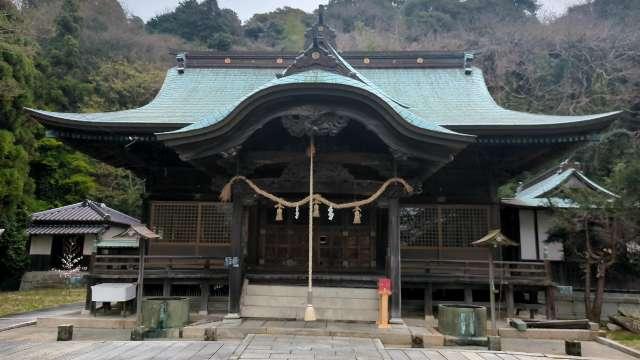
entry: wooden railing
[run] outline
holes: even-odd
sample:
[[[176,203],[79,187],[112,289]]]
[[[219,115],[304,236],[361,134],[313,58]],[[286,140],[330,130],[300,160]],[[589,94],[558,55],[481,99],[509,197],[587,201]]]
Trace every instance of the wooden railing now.
[[[489,272],[489,266],[488,261],[474,260],[434,260],[412,259],[402,258],[402,270],[403,278],[412,276],[418,278],[422,278],[439,281],[464,282],[488,282]],[[550,272],[543,262],[526,262],[494,261],[495,282],[505,282],[538,285],[545,285],[551,282]]]
[[[151,255],[145,257],[145,276],[160,276],[175,277],[204,275],[214,273],[226,272],[224,265],[224,257],[184,256],[159,256]],[[139,256],[135,255],[94,255],[91,260],[90,271],[91,275],[104,276],[131,276],[137,274],[139,266]]]

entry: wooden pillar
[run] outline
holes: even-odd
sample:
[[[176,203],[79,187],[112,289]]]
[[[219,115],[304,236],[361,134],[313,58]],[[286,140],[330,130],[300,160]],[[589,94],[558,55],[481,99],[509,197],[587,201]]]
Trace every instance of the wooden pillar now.
[[[467,286],[465,286],[464,291],[464,300],[465,304],[472,304],[473,302],[473,291],[471,287]]]
[[[551,320],[556,319],[556,315],[555,294],[555,287],[553,286],[547,286],[546,289],[546,315],[547,319]]]
[[[240,303],[242,287],[242,246],[243,224],[243,204],[240,194],[234,194],[231,230],[231,255],[233,259],[232,264],[229,269],[229,292],[228,318],[238,318],[240,313]]]
[[[138,242],[139,244],[139,258],[137,286],[136,304],[137,316],[136,314],[137,322],[137,326],[142,326],[143,319],[142,318],[142,303],[144,291],[144,269],[146,252],[147,244],[148,242],[146,238],[139,236]],[[123,316],[124,314],[124,304],[123,306]]]
[[[513,284],[509,284],[506,288],[506,296],[507,316],[512,319],[515,315],[515,311],[514,292],[514,286]]]
[[[433,316],[433,290],[432,283],[427,283],[424,292],[424,308],[425,316]]]
[[[202,281],[200,285],[201,293],[199,314],[204,315],[208,315],[208,311],[209,291],[209,283],[206,281]]]
[[[388,238],[389,274],[392,284],[391,309],[391,316],[390,323],[402,323],[401,312],[401,255],[400,251],[399,206],[399,199],[389,199],[388,222]]]
[[[86,312],[91,312],[92,308],[92,303],[91,299],[92,297],[91,286],[96,284],[93,276],[94,272],[94,268],[96,259],[96,252],[94,251],[91,255],[88,269],[89,275],[86,287],[85,305],[84,310]]]
[[[494,248],[490,247],[488,252],[489,254],[488,258],[489,266],[489,286],[490,304],[491,326],[491,336],[497,336],[496,312],[495,299],[494,273],[493,253],[493,249]]]

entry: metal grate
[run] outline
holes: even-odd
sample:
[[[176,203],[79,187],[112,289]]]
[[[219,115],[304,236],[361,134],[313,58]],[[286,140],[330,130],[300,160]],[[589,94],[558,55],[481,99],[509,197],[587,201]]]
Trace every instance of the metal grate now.
[[[474,241],[487,234],[489,230],[489,208],[484,206],[443,206],[406,207],[401,209],[400,216],[401,238],[402,246],[409,247],[426,247],[430,248],[445,247],[468,247]]]
[[[232,211],[231,205],[225,203],[175,202],[152,202],[151,207],[151,227],[156,230],[161,237],[160,242],[173,243],[229,244],[230,240],[230,234]]]
[[[402,246],[410,246],[437,247],[439,243],[438,230],[438,209],[434,207],[426,207],[424,208],[403,208],[400,210],[401,242]]]

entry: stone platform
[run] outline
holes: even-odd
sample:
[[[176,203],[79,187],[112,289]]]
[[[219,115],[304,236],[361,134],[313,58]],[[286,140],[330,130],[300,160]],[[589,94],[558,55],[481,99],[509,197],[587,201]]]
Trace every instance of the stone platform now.
[[[45,342],[0,340],[0,358],[10,360],[66,359],[71,360],[105,359],[140,360],[187,360],[224,359],[240,360],[245,359],[284,359],[349,360],[407,360],[411,359],[430,360],[532,360],[605,359],[633,360],[633,357],[612,357],[610,348],[596,351],[584,358],[579,358],[562,355],[550,355],[509,351],[498,352],[476,349],[448,349],[436,348],[428,349],[384,348],[378,339],[368,339],[341,337],[277,336],[268,335],[250,335],[241,340],[207,341],[147,341],[141,342],[119,341],[91,341]]]
[[[422,340],[425,334],[425,328],[412,327],[402,324],[394,324],[388,329],[379,329],[375,323],[345,322],[319,320],[314,322],[273,320],[263,319],[243,319],[240,324],[225,324],[221,321],[197,324],[185,327],[182,332],[183,338],[188,339],[200,340],[205,339],[205,334],[209,340],[241,339],[250,334],[275,335],[338,337],[343,337],[379,339],[386,345],[402,347],[410,347],[414,345],[422,346]]]

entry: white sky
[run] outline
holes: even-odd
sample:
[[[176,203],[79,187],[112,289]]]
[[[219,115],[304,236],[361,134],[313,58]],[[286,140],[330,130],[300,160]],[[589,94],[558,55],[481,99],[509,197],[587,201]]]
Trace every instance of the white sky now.
[[[233,9],[239,16],[241,20],[245,21],[249,19],[253,14],[266,12],[274,10],[280,7],[288,6],[301,9],[310,12],[317,8],[319,4],[326,4],[329,0],[218,0],[220,7]],[[180,0],[119,0],[128,11],[132,14],[140,17],[146,21],[156,15],[163,13],[176,7]],[[586,0],[539,0],[543,7],[541,10],[541,15],[557,15],[562,13],[568,6],[583,2]]]

